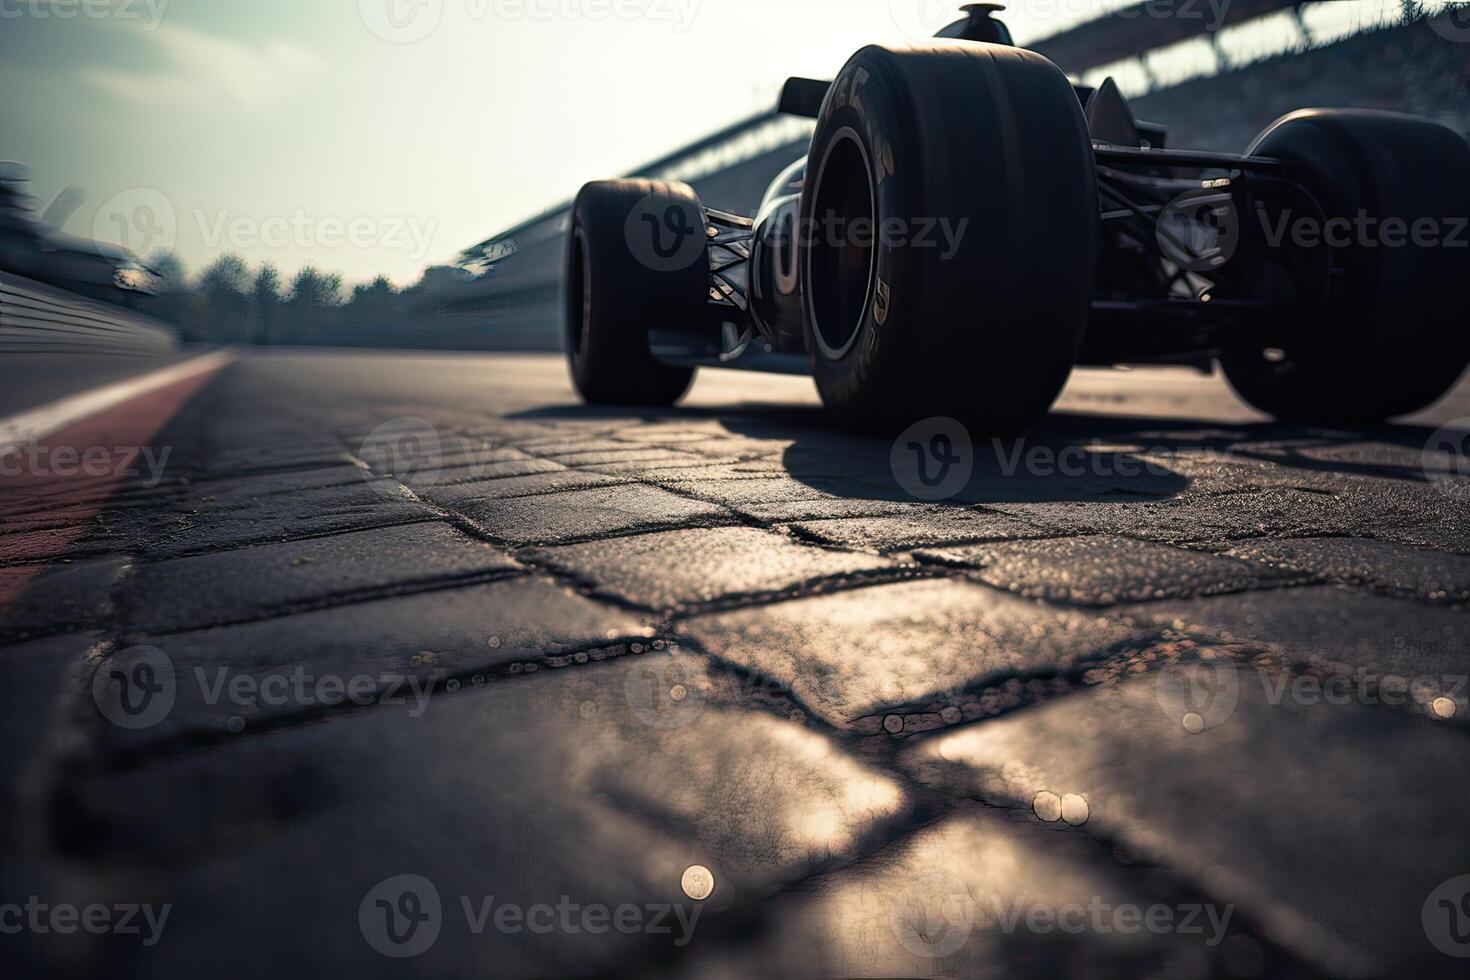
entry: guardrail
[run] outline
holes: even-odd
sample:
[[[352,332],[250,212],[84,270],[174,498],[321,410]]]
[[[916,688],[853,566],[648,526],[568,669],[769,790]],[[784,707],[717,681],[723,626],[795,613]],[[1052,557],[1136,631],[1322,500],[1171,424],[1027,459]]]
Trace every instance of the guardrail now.
[[[171,349],[177,343],[174,334],[160,322],[126,309],[95,301],[4,272],[0,272],[0,354],[95,352],[144,354]]]

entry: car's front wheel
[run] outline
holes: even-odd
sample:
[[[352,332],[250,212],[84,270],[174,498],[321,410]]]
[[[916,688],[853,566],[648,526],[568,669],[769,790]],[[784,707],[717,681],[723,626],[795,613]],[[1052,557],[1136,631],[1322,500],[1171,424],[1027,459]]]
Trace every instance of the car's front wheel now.
[[[1064,74],[1042,56],[1021,49],[971,42],[950,42],[915,48],[867,47],[848,61],[826,98],[815,131],[803,197],[799,249],[807,345],[817,385],[827,409],[844,422],[867,428],[894,428],[927,416],[954,416],[979,433],[1010,434],[1045,414],[1070,374],[1087,322],[1099,232],[1096,181],[1090,138],[1078,99]]]

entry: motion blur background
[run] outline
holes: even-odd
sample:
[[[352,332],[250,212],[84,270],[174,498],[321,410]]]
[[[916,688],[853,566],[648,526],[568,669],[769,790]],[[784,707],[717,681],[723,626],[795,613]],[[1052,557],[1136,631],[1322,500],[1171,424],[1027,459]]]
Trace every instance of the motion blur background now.
[[[831,77],[862,44],[925,39],[958,16],[957,4],[923,0],[287,0],[0,0],[0,161],[0,225],[0,352],[158,349],[182,342],[507,350],[556,350],[565,204],[585,180],[634,174],[690,181],[708,205],[751,214],[770,178],[804,151],[811,123],[772,112],[786,76]],[[1470,136],[1470,12],[1462,5],[1391,0],[1117,0],[1023,0],[1002,15],[1019,43],[1045,53],[1081,82],[1115,78],[1141,118],[1171,126],[1172,146],[1239,152],[1273,119],[1299,106],[1347,106],[1400,110],[1436,118]]]

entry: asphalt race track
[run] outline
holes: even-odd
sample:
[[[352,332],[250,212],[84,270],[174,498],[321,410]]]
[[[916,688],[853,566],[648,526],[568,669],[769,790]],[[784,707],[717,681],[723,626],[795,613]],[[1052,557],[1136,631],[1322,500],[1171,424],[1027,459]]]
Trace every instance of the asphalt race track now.
[[[10,976],[568,976],[1449,976],[1470,950],[1438,908],[1470,868],[1466,602],[1470,599],[1470,494],[1463,457],[1433,450],[1437,427],[1470,416],[1470,386],[1419,418],[1363,433],[1276,427],[1238,403],[1221,381],[1181,371],[1079,372],[1050,420],[1021,445],[861,439],[825,427],[809,380],[707,371],[679,409],[612,411],[577,406],[558,356],[257,353],[54,438],[74,447],[137,445],[118,472],[66,475],[44,439],[21,476],[0,478],[0,659],[0,789],[6,797],[0,895],[143,911],[130,931],[42,928],[0,936]],[[971,473],[939,500],[925,480]]]

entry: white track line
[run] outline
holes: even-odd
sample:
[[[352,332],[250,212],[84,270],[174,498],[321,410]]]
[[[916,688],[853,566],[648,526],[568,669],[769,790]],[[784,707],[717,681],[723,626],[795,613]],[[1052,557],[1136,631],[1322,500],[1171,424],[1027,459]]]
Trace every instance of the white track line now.
[[[0,419],[0,456],[22,449],[27,445],[130,400],[171,384],[208,372],[218,370],[234,360],[233,355],[222,351],[201,356],[134,378],[92,389],[45,406]]]

